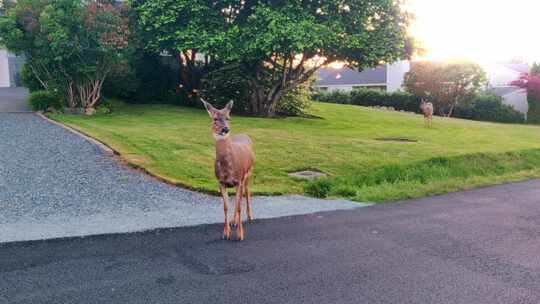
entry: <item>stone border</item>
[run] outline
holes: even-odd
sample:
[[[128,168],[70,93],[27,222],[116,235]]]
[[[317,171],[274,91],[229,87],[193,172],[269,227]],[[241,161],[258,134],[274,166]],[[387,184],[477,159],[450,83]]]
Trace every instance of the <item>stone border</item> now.
[[[39,112],[34,112],[35,115],[50,123],[60,127],[72,133],[81,137],[95,145],[101,150],[108,156],[120,155],[119,153],[104,143],[100,141],[81,131],[66,125],[53,120],[49,118],[43,114]]]

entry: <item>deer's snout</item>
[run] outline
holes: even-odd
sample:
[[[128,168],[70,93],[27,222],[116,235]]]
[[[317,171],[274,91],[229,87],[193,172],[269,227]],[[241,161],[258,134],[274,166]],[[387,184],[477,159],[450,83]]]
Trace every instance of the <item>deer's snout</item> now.
[[[222,127],[222,133],[225,134],[229,133],[230,129],[228,127],[224,127],[223,129]]]

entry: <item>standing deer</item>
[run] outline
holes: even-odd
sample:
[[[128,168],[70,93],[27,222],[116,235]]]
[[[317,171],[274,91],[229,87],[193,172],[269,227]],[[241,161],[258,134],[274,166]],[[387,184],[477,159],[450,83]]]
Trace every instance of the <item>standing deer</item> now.
[[[236,187],[236,204],[233,222],[236,226],[236,234],[237,240],[244,240],[244,235],[241,217],[241,206],[243,194],[246,196],[246,213],[250,222],[253,218],[250,202],[249,179],[252,173],[255,157],[250,137],[242,134],[233,136],[230,136],[230,130],[229,126],[230,112],[233,106],[233,101],[231,101],[220,111],[207,102],[201,99],[205,107],[213,121],[212,130],[216,148],[215,173],[223,200],[225,217],[224,224],[223,239],[231,239],[231,229],[228,218],[228,208],[229,200],[227,188],[232,187]]]
[[[432,122],[434,110],[433,104],[430,102],[428,102],[424,99],[423,98],[420,105],[420,109],[422,110],[424,116],[424,120],[425,126],[431,128],[432,126]]]

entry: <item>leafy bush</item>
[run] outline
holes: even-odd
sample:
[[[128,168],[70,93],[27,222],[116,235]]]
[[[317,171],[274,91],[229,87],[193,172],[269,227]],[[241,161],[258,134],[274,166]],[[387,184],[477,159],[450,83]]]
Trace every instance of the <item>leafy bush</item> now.
[[[401,110],[415,112],[419,112],[420,99],[412,94],[404,92],[386,92],[363,88],[361,89],[356,89],[350,92],[336,91],[328,93],[318,93],[314,95],[314,99],[323,102],[345,104],[350,104],[364,106],[379,106],[392,107],[397,110]]]
[[[304,86],[297,87],[297,88],[287,94],[279,101],[276,112],[281,115],[290,116],[300,116],[306,113],[306,111],[311,105],[312,100],[311,93],[308,86]]]
[[[306,184],[304,190],[306,194],[312,197],[320,198],[324,198],[328,197],[332,187],[331,183],[326,179],[317,179]]]
[[[511,106],[502,103],[502,97],[490,93],[478,96],[469,104],[457,105],[454,111],[454,117],[482,121],[486,121],[506,123],[523,123],[525,120],[524,115],[516,110]]]
[[[30,94],[29,101],[31,108],[35,111],[45,111],[50,108],[57,109],[57,110],[62,108],[62,104],[61,99],[55,94],[51,92],[47,91],[36,91]]]
[[[112,112],[113,110],[113,100],[108,98],[102,98],[99,103],[96,109],[96,113],[99,114],[108,114]]]

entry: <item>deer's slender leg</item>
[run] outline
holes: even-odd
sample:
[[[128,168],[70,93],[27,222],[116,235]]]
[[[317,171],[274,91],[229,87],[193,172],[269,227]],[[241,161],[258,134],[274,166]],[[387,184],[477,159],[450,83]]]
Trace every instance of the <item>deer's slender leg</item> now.
[[[241,215],[239,218],[237,211],[238,210],[236,206],[235,207],[235,211],[231,219],[231,226],[233,227],[237,227],[238,224],[241,220]],[[238,189],[240,189],[240,184],[237,188],[236,199],[238,198]]]
[[[232,216],[230,221],[230,225],[233,227],[236,227],[237,226],[237,222],[236,211]]]
[[[249,222],[253,221],[253,215],[252,210],[250,204],[250,196],[249,183],[249,179],[246,179],[245,183],[244,183],[246,202],[246,211],[248,219]]]
[[[242,240],[244,239],[243,229],[241,217],[241,207],[243,192],[243,184],[241,183],[237,186],[236,197],[236,204],[235,217],[237,226],[236,227],[237,240],[241,241]]]
[[[228,207],[229,199],[227,189],[224,185],[220,185],[220,191],[222,195],[223,200],[224,212],[224,225],[223,238],[229,240],[231,239],[231,230],[228,218]]]

